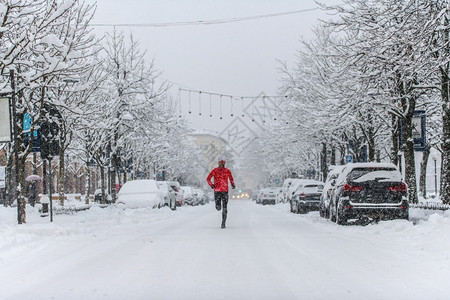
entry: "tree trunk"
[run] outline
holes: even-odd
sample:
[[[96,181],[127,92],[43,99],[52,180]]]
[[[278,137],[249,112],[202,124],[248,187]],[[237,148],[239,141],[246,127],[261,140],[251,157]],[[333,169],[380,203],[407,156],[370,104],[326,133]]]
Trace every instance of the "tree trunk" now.
[[[391,152],[391,159],[392,163],[398,166],[400,162],[399,161],[399,156],[398,158],[399,152],[399,134],[398,121],[398,117],[394,115],[392,115],[392,120],[391,129],[392,127],[391,135],[392,139]]]
[[[339,147],[340,153],[340,165],[344,165],[345,163],[345,157],[346,151],[345,146],[341,144]]]
[[[102,196],[101,200],[101,204],[105,204],[106,202],[106,189],[105,172],[105,168],[102,163],[100,166],[100,168],[101,184]]]
[[[6,194],[6,202],[8,206],[11,206],[14,200],[13,197],[13,192],[11,189],[13,185],[13,183],[12,179],[15,175],[13,171],[13,155],[12,151],[13,147],[11,145],[8,150],[7,165],[6,170],[7,174],[6,175],[7,179]]]
[[[110,173],[111,195],[113,203],[116,201],[116,175],[117,155],[114,153],[113,152],[111,163],[112,161],[112,165]]]
[[[59,157],[59,165],[58,184],[58,193],[59,201],[61,206],[64,206],[65,186],[65,158],[64,156],[65,152],[64,148],[61,144],[60,146]]]
[[[442,109],[443,113],[442,114],[443,134],[441,146],[442,150],[441,158],[442,158],[441,178],[441,182],[440,193],[442,202],[446,204],[450,204],[450,139],[450,99],[449,82],[450,78],[447,71],[450,71],[450,66],[448,63],[445,68],[446,69],[441,68],[441,85]]]
[[[327,177],[328,168],[327,163],[327,146],[325,142],[323,142],[322,145],[321,166],[322,177],[321,181],[325,181]],[[320,180],[320,178],[318,179]]]
[[[419,189],[419,193],[422,197],[427,198],[427,191],[426,193],[427,188],[426,184],[427,174],[426,175],[428,161],[430,153],[431,148],[429,144],[427,143],[424,151],[423,152],[422,160],[420,164],[420,168]]]
[[[86,173],[85,178],[86,178],[85,181],[86,182],[85,189],[85,204],[89,204],[90,199],[89,198],[89,197],[91,193],[91,171],[88,165],[86,166],[85,175]]]
[[[367,139],[368,148],[367,151],[368,152],[367,155],[368,162],[374,162],[375,160],[375,155],[376,151],[375,146],[375,136],[374,129],[373,127],[369,127]]]
[[[336,165],[336,149],[334,145],[331,146],[331,151],[330,164],[332,165]]]
[[[37,161],[37,153],[35,152],[33,152],[33,169],[32,174],[37,175],[37,166],[38,162]]]

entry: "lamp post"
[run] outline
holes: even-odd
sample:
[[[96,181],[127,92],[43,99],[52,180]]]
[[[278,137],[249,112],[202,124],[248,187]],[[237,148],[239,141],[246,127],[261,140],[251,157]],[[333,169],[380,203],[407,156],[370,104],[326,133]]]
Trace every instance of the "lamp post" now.
[[[436,198],[437,196],[437,163],[438,157],[436,153],[433,153],[431,158],[433,159],[434,163],[434,179],[435,193]]]

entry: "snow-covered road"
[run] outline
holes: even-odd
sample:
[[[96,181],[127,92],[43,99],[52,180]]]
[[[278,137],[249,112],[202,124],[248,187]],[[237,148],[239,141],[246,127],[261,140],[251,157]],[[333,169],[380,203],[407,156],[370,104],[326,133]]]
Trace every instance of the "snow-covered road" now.
[[[339,226],[319,217],[317,212],[301,215],[291,214],[287,205],[265,206],[242,200],[230,202],[227,229],[220,229],[220,216],[211,203],[201,207],[183,207],[174,212],[166,208],[159,210],[124,210],[116,208],[95,208],[70,216],[56,216],[53,225],[30,210],[27,225],[13,225],[11,209],[2,208],[0,228],[2,239],[0,243],[0,299],[283,299],[450,299],[450,291],[447,283],[450,276],[450,217],[444,213],[420,217],[415,225],[411,222],[398,220],[365,226]]]

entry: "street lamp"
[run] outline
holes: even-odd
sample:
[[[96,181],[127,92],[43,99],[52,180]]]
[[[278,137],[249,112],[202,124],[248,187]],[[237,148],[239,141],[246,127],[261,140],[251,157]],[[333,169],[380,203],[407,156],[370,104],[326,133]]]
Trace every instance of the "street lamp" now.
[[[435,191],[435,195],[437,198],[437,163],[438,157],[437,153],[433,153],[431,156],[432,160],[433,158],[434,164],[434,177]]]

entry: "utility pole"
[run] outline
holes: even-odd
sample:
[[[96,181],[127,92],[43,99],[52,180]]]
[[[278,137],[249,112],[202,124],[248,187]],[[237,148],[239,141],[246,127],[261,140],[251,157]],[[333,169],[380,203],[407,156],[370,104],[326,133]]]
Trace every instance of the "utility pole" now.
[[[18,224],[22,224],[25,220],[24,210],[22,210],[22,206],[24,206],[24,203],[22,203],[20,187],[19,182],[20,181],[19,176],[19,166],[18,135],[17,118],[16,105],[15,82],[15,73],[13,69],[10,70],[11,88],[12,90],[11,95],[13,127],[13,134],[14,152],[15,170],[14,175],[15,173],[13,185],[14,189],[13,194],[13,199],[16,199],[17,203],[18,220]]]

